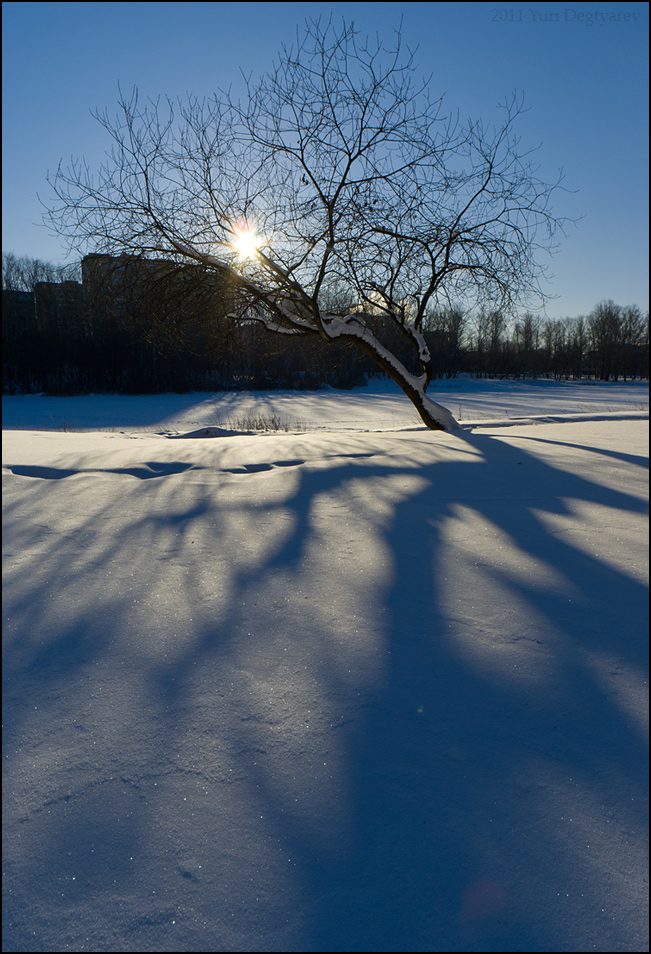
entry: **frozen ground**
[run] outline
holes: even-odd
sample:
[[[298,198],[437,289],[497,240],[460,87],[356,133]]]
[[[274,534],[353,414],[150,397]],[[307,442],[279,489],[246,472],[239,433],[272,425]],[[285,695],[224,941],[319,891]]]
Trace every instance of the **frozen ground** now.
[[[312,392],[229,392],[132,396],[112,395],[93,395],[78,397],[13,396],[3,398],[3,427],[52,430],[97,429],[191,430],[207,426],[241,422],[247,418],[276,416],[281,423],[307,430],[393,429],[420,426],[421,421],[410,403],[391,381],[372,381],[368,387],[345,392],[332,390]],[[535,415],[583,414],[593,419],[597,414],[649,410],[649,383],[556,382],[545,380],[514,381],[480,380],[462,376],[456,379],[435,381],[428,392],[432,398],[447,407],[460,422],[505,421]]]
[[[57,399],[5,398],[4,427],[37,427],[35,415],[74,401],[48,430],[3,431],[4,563],[3,709],[4,819],[3,951],[648,951],[647,523],[648,498],[648,387],[625,385],[578,390],[489,383],[446,402],[454,414],[484,423],[452,434],[428,433],[393,393]],[[241,418],[243,413],[291,416],[309,430],[174,440],[191,430]],[[552,416],[567,423],[506,424],[512,416]]]

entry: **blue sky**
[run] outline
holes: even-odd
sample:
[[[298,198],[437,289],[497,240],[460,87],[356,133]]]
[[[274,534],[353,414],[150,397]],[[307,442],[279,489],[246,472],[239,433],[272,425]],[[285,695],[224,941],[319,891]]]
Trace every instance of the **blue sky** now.
[[[515,90],[522,92],[529,110],[518,126],[524,145],[541,145],[537,155],[542,177],[552,179],[562,167],[568,192],[558,194],[554,207],[558,215],[581,219],[576,226],[570,224],[550,268],[555,277],[546,290],[558,297],[546,306],[551,318],[584,314],[604,298],[648,308],[648,5],[644,3],[507,4],[479,3],[139,3],[56,3],[4,2],[3,7],[3,250],[57,262],[65,261],[65,247],[42,226],[38,195],[48,198],[47,172],[72,156],[84,156],[92,166],[99,164],[108,139],[90,111],[116,105],[118,81],[127,90],[136,85],[144,96],[197,94],[200,98],[220,87],[239,84],[240,71],[257,73],[268,68],[283,42],[291,42],[296,25],[308,17],[331,15],[352,19],[363,32],[389,36],[402,19],[403,41],[418,48],[417,60],[423,73],[431,75],[431,90],[452,110],[491,122],[499,119],[498,105]]]

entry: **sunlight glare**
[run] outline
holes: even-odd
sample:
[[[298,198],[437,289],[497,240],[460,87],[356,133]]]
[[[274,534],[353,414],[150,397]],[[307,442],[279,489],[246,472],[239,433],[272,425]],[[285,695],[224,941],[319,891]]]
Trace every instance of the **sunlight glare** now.
[[[233,228],[235,238],[232,244],[238,253],[239,257],[243,260],[254,256],[258,249],[257,236],[245,220],[236,224]]]

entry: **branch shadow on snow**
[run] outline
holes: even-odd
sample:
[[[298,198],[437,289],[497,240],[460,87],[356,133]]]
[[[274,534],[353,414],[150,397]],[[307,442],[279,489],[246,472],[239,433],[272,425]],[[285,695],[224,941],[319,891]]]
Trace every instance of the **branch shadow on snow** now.
[[[646,587],[556,524],[573,522],[576,504],[641,516],[646,510],[640,498],[551,465],[533,446],[463,431],[449,454],[428,455],[433,437],[413,435],[414,461],[357,438],[313,467],[299,437],[280,461],[292,478],[277,495],[261,492],[269,470],[220,467],[217,490],[200,472],[190,494],[184,474],[146,482],[138,519],[124,519],[108,540],[101,525],[144,490],[142,481],[97,506],[72,536],[43,544],[36,520],[29,531],[40,551],[7,614],[5,767],[20,783],[21,745],[44,757],[32,730],[38,705],[48,714],[44,743],[64,753],[62,765],[46,760],[11,829],[7,866],[16,886],[9,898],[5,950],[57,949],[82,899],[92,898],[96,949],[150,950],[459,951],[569,950],[591,931],[597,950],[626,950],[627,860],[618,883],[610,884],[613,852],[634,852],[646,786],[647,753],[626,694],[630,674],[641,679],[646,665]],[[116,920],[112,891],[117,878],[128,899]],[[79,770],[68,784],[65,752]],[[57,480],[80,498],[83,484]],[[8,528],[25,526],[10,510]],[[632,467],[642,462],[623,454],[620,462]]]
[[[568,936],[587,928],[601,950],[620,941],[621,922],[613,925],[613,900],[598,875],[598,856],[609,836],[608,825],[624,815],[631,831],[644,819],[647,748],[613,687],[604,685],[597,666],[586,666],[586,652],[612,670],[624,661],[642,679],[647,667],[646,588],[548,529],[538,510],[569,519],[573,500],[642,515],[647,509],[636,499],[552,468],[524,450],[475,433],[464,438],[481,456],[480,475],[470,463],[435,464],[418,471],[428,485],[399,505],[386,539],[394,560],[393,581],[386,598],[390,668],[381,691],[349,749],[348,764],[356,767],[357,844],[341,881],[350,887],[344,907],[325,913],[314,949],[345,950],[354,924],[355,950],[569,950]],[[488,528],[488,545],[465,541],[465,552],[447,566],[437,555],[449,554],[449,524],[461,511],[472,516],[475,531]],[[502,564],[501,545],[516,547],[521,561],[552,568],[556,577],[548,587]],[[505,499],[503,488],[517,467],[523,499]],[[572,820],[596,856],[577,859]],[[580,895],[584,903],[559,912],[559,897]],[[527,486],[544,490],[532,507],[527,500]],[[503,600],[513,604],[515,612],[505,611]],[[594,814],[583,803],[587,792]]]

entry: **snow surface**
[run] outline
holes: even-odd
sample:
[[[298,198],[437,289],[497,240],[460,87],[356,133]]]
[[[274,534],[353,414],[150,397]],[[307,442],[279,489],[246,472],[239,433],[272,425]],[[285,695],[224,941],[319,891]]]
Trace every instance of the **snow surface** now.
[[[391,381],[373,380],[368,386],[345,392],[331,389],[313,392],[225,392],[131,396],[117,395],[92,395],[77,397],[48,397],[40,395],[9,396],[3,398],[3,427],[41,430],[98,429],[138,429],[163,432],[177,432],[227,424],[254,416],[269,417],[276,415],[281,422],[296,429],[317,430],[402,429],[406,427],[423,427],[415,408]],[[486,380],[461,376],[455,379],[434,381],[427,395],[448,408],[458,421],[475,423],[501,420],[508,423],[515,419],[543,414],[584,413],[591,419],[598,413],[649,411],[649,383],[557,382],[543,379],[512,381]]]
[[[647,521],[648,386],[570,387],[464,381],[447,407],[485,424],[449,434],[422,429],[399,396],[373,389],[315,394],[4,399],[4,428],[31,427],[67,401],[61,430],[3,430],[4,563],[3,636],[4,870],[3,951],[648,951]],[[291,413],[305,431],[169,439],[253,413]],[[506,412],[540,422],[507,424]]]

